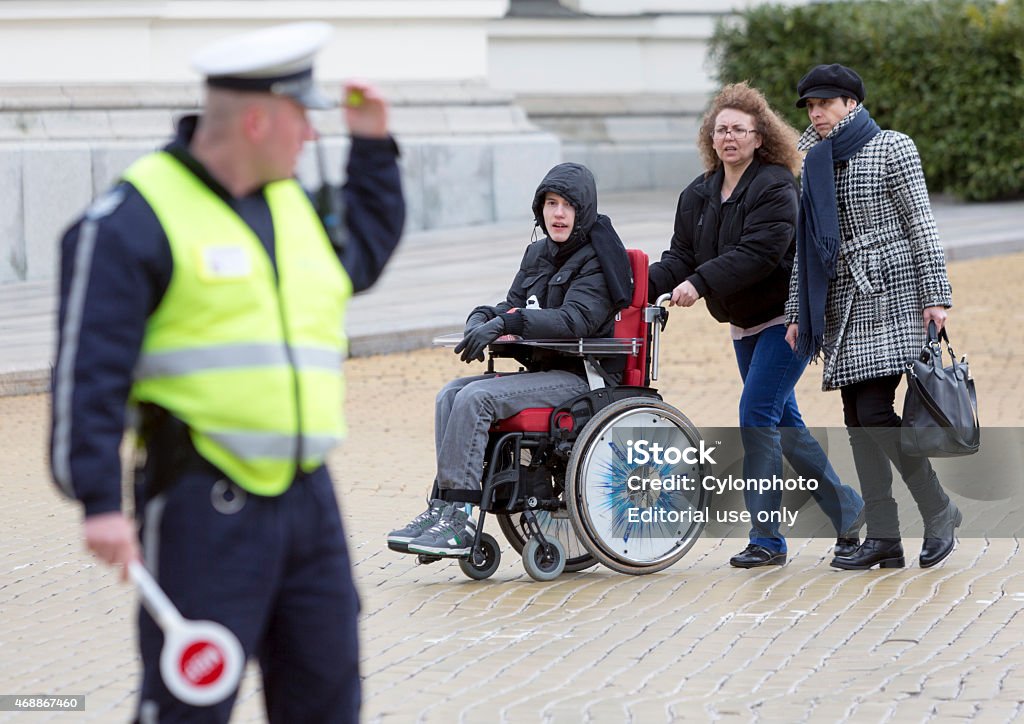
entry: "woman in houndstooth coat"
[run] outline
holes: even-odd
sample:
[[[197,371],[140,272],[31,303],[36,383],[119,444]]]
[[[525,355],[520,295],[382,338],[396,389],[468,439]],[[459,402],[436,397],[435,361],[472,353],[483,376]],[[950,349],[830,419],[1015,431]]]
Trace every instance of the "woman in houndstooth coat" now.
[[[865,93],[862,79],[851,69],[835,64],[816,66],[800,82],[798,107],[806,106],[811,124],[800,139],[799,148],[805,152],[797,250],[786,309],[787,339],[799,355],[824,357],[823,390],[839,389],[865,504],[867,532],[865,541],[853,555],[838,557],[831,564],[842,569],[904,566],[897,507],[891,493],[893,463],[905,481],[921,513],[925,528],[920,564],[930,568],[951,553],[960,513],[942,488],[928,460],[904,455],[899,443],[900,419],[894,408],[895,392],[908,361],[921,352],[929,321],[941,329],[953,299],[917,148],[907,135],[877,127],[863,103]]]

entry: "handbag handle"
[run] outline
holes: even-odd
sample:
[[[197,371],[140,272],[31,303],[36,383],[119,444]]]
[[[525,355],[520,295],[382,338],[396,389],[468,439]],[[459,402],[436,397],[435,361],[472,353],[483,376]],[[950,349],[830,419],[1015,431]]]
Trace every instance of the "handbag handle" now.
[[[928,332],[929,342],[933,342],[944,341],[949,343],[947,332],[945,326],[938,332],[934,321],[930,320],[928,324]]]
[[[950,342],[945,325],[941,330],[936,331],[936,326],[934,321],[930,320],[928,324],[928,341],[926,347],[931,348],[941,359],[941,348],[938,344],[943,341],[945,342],[951,361],[955,362],[955,354]],[[927,361],[923,355],[921,361]]]

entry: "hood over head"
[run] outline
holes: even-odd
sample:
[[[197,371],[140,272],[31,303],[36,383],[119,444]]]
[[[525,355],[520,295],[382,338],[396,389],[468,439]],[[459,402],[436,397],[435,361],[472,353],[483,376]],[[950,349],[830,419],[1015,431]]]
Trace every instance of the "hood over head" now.
[[[597,197],[596,182],[591,171],[579,163],[562,163],[552,168],[546,175],[536,190],[532,206],[536,224],[548,235],[543,216],[544,197],[547,192],[553,192],[563,197],[574,207],[576,215],[573,229],[568,241],[574,240],[589,233],[597,218]]]

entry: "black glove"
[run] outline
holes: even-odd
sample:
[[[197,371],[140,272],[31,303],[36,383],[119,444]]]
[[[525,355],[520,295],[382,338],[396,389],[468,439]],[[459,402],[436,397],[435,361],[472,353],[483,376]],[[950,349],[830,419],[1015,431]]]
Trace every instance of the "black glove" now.
[[[464,336],[469,334],[474,329],[490,319],[490,315],[483,311],[475,311],[467,318],[464,329]]]
[[[457,355],[461,352],[461,360],[469,364],[472,360],[483,361],[485,347],[504,333],[505,329],[505,321],[500,315],[487,322],[477,326],[465,335],[462,341],[455,347],[454,351]]]

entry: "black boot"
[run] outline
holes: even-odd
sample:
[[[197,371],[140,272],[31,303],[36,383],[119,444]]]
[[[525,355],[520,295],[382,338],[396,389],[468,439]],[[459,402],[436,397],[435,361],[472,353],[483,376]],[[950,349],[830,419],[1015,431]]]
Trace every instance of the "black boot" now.
[[[904,551],[900,539],[892,539],[867,538],[852,555],[834,558],[830,566],[846,570],[867,570],[877,565],[883,568],[901,568],[905,567]]]
[[[787,554],[784,552],[774,552],[762,546],[754,544],[749,544],[742,552],[734,556],[730,559],[730,563],[733,567],[744,568],[751,568],[767,566],[781,566],[785,564],[787,559]]]
[[[833,551],[835,557],[848,557],[854,554],[859,547],[860,543],[859,537],[849,538],[845,537],[841,537],[836,539]]]
[[[925,536],[919,558],[920,568],[928,568],[934,566],[946,558],[953,550],[955,546],[955,530],[962,522],[962,514],[953,502],[950,500],[945,510],[940,514],[927,521],[925,527]]]
[[[836,540],[834,548],[834,556],[839,557],[848,557],[855,553],[860,544],[860,530],[865,526],[865,517],[866,505],[862,507],[855,521],[844,531],[840,535]]]

